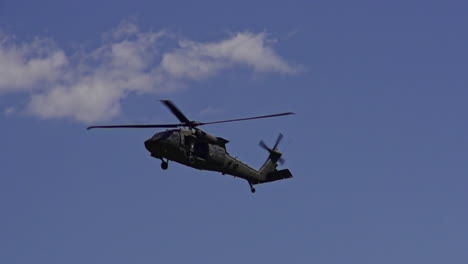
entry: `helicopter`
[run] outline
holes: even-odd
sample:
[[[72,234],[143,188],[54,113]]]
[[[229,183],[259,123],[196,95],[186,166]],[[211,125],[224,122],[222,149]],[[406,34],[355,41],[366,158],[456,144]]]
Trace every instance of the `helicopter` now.
[[[224,138],[214,136],[200,129],[200,126],[223,123],[277,117],[295,114],[290,112],[244,118],[207,122],[201,122],[189,120],[175,105],[171,100],[160,100],[176,117],[181,123],[167,124],[134,124],[112,125],[97,125],[88,127],[87,130],[98,128],[171,128],[165,131],[158,132],[144,142],[145,147],[149,152],[151,157],[161,160],[161,167],[164,171],[168,169],[169,161],[173,161],[196,169],[219,172],[224,175],[226,174],[244,179],[248,182],[251,192],[255,193],[254,185],[271,182],[284,179],[292,178],[291,172],[287,169],[277,170],[278,163],[283,164],[284,160],[278,146],[284,136],[280,132],[275,143],[271,149],[261,140],[259,146],[268,151],[269,155],[262,167],[258,171],[236,158],[232,156],[227,152],[226,145],[229,141]]]

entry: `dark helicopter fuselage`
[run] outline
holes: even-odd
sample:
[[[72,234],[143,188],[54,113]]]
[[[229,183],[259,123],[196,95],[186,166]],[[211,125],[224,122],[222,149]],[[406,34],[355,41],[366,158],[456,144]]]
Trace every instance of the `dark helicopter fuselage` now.
[[[228,141],[222,138],[210,135],[199,129],[194,131],[182,129],[175,129],[157,133],[145,142],[145,146],[154,158],[171,160],[196,169],[214,171],[223,173],[246,179],[254,184],[262,182],[266,180],[266,174],[251,167],[228,154],[225,145]]]
[[[161,168],[167,170],[169,160],[197,169],[221,172],[223,174],[227,174],[242,178],[247,180],[250,186],[252,192],[255,192],[254,184],[264,183],[293,177],[288,169],[277,170],[278,162],[283,164],[282,154],[277,148],[283,136],[280,133],[273,148],[268,147],[262,140],[259,145],[270,153],[263,166],[258,170],[254,169],[246,164],[228,154],[226,150],[226,145],[229,141],[223,138],[212,136],[197,127],[206,125],[233,122],[276,117],[295,114],[290,112],[276,114],[216,121],[208,122],[201,122],[190,120],[169,100],[160,101],[179,119],[180,123],[164,124],[137,124],[103,125],[91,126],[86,129],[101,128],[179,128],[156,133],[153,137],[145,141],[145,146],[153,158],[162,159]],[[180,129],[180,127],[189,129]]]

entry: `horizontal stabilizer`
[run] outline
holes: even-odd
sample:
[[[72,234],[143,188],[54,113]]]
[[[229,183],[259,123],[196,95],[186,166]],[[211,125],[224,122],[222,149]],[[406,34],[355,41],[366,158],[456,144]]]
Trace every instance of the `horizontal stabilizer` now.
[[[291,178],[293,177],[289,169],[284,169],[282,170],[277,170],[272,172],[267,175],[265,181],[263,182],[270,182],[285,179]]]

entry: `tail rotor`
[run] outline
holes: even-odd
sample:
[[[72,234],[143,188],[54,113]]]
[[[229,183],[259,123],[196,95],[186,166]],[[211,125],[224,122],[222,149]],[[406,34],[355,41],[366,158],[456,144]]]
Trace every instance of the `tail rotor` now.
[[[269,158],[273,161],[276,162],[276,161],[283,165],[285,161],[281,156],[282,154],[283,153],[279,152],[278,147],[279,144],[283,138],[283,134],[280,133],[278,136],[274,145],[273,148],[268,147],[262,139],[259,143],[260,147],[261,147],[269,152],[270,154]]]

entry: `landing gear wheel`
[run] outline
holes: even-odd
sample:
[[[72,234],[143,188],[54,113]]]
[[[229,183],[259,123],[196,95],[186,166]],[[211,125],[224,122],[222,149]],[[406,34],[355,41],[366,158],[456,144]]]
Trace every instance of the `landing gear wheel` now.
[[[193,164],[195,161],[195,159],[191,156],[190,155],[188,159],[189,163]]]
[[[168,162],[164,161],[163,162],[162,160],[161,167],[163,170],[167,170],[168,168]]]

